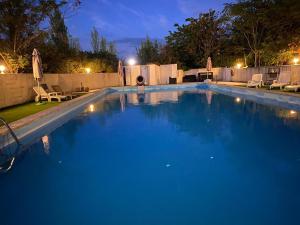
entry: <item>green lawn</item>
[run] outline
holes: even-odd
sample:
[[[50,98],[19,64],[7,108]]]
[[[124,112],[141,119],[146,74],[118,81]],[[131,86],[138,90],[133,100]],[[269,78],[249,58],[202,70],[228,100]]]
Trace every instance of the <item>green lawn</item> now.
[[[52,103],[47,102],[46,104],[42,105],[36,105],[36,103],[29,103],[16,106],[7,108],[6,109],[0,110],[0,117],[4,118],[6,121],[6,122],[10,123],[14,121],[18,120],[25,117],[36,113],[50,108],[56,106],[61,103],[55,102],[50,102]]]

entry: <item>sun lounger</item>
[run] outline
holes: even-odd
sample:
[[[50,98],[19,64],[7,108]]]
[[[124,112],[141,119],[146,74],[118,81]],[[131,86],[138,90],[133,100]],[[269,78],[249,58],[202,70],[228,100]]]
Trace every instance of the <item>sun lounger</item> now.
[[[37,102],[39,99],[39,98],[48,100],[48,102],[51,102],[53,98],[54,99],[58,100],[58,102],[61,102],[61,100],[66,100],[67,98],[67,96],[60,95],[59,93],[55,92],[48,92],[48,94],[42,86],[39,87],[33,87],[33,89],[37,95],[35,99]]]
[[[290,84],[291,78],[291,73],[289,72],[281,72],[278,77],[278,80],[274,80],[272,86],[271,84],[270,89],[277,88],[283,89],[286,86]]]
[[[285,90],[289,91],[293,91],[296,92],[300,90],[300,81],[296,82],[290,85],[285,86]]]
[[[70,92],[63,91],[61,87],[58,85],[52,85],[52,89],[56,92],[61,94],[62,95],[66,96],[71,99],[72,99],[77,96],[75,95]]]
[[[251,77],[253,78],[249,81],[248,82],[247,87],[256,87],[254,88],[262,87],[263,85],[263,74],[255,74]]]

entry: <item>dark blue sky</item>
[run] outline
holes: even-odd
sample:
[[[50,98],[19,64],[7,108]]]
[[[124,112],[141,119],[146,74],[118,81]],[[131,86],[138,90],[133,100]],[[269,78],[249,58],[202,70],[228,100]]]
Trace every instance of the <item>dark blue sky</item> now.
[[[199,12],[203,12],[212,9],[222,9],[224,2],[228,2],[228,0],[146,0],[83,0],[82,5],[76,14],[66,20],[70,33],[75,37],[80,38],[81,45],[83,49],[90,49],[90,31],[94,25],[102,36],[103,35],[109,40],[129,40],[143,38],[147,35],[152,38],[163,39],[173,27],[174,23],[183,23],[185,18],[197,15]]]

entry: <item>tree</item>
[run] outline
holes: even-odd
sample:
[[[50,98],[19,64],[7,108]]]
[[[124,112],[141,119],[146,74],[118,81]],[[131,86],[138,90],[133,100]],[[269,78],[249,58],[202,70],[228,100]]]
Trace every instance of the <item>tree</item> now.
[[[268,64],[272,61],[283,61],[279,59],[281,56],[285,58],[287,54],[281,54],[282,52],[287,51],[290,47],[299,45],[300,39],[300,1],[296,0],[240,0],[235,3],[226,4],[224,12],[231,21],[231,25],[232,35],[239,41],[246,51],[249,50],[252,54],[254,58],[254,63],[252,64],[256,67],[259,66],[263,63]]]
[[[117,51],[114,43],[112,42],[109,43],[108,52],[114,55],[118,52]]]
[[[154,63],[158,64],[160,61],[159,57],[160,55],[160,46],[157,40],[153,41],[148,37],[141,43],[141,44],[139,48],[137,50],[137,55],[141,64],[145,64]]]
[[[69,47],[68,29],[67,28],[65,24],[64,19],[59,9],[57,7],[50,16],[50,23],[51,27],[50,34],[51,40],[56,47],[56,48],[61,49],[68,49]]]
[[[100,52],[100,37],[98,32],[94,26],[91,32],[91,42],[92,50],[95,54],[96,53]]]
[[[167,45],[166,49],[167,53],[171,55],[171,60],[179,64],[181,64],[184,69],[195,67],[204,66],[206,65],[207,58],[210,56],[216,58],[219,53],[220,55],[222,44],[226,36],[224,25],[225,21],[224,21],[223,17],[219,16],[215,11],[209,11],[208,13],[200,14],[198,18],[190,18],[186,19],[186,24],[181,25],[175,24],[176,31],[170,32],[169,36],[166,37]]]
[[[105,37],[102,37],[100,43],[100,51],[102,52],[106,52],[107,50],[107,41]]]
[[[263,44],[266,39],[267,28],[266,23],[267,16],[266,11],[270,6],[270,1],[256,0],[240,0],[236,3],[226,4],[225,10],[231,18],[232,27],[234,34],[238,35],[242,34],[247,43],[248,47],[254,55],[254,66],[256,67],[260,65],[260,57],[263,48]]]
[[[81,50],[80,42],[79,38],[75,38],[70,35],[69,38],[69,48],[75,51],[76,52],[80,52]]]
[[[45,39],[46,31],[40,28],[40,24],[48,18],[54,10],[64,6],[68,3],[74,7],[74,4],[79,4],[80,0],[73,1],[60,0],[62,1],[50,0],[2,0],[0,3],[0,56],[5,64],[9,72],[14,73],[25,67],[24,60],[18,60],[21,58],[25,58],[29,59],[31,57],[32,49],[42,42]],[[75,3],[71,4],[71,2]]]

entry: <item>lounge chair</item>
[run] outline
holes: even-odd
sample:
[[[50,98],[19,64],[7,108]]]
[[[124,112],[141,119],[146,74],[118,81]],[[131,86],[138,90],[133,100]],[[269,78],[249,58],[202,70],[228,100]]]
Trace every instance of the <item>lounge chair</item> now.
[[[253,87],[258,88],[263,86],[263,74],[255,74],[251,77],[253,78],[249,81],[248,80],[247,87]]]
[[[274,88],[278,88],[282,89],[286,86],[290,84],[291,78],[291,73],[289,72],[281,72],[278,77],[278,80],[274,80],[272,86],[271,84],[270,89]]]
[[[60,102],[62,101],[60,100],[66,100],[67,98],[67,96],[60,95],[59,93],[55,92],[48,92],[48,94],[42,86],[38,87],[33,87],[33,89],[37,95],[35,98],[36,101],[38,101],[40,97],[42,100],[45,99],[49,101],[47,102],[51,102],[52,99],[57,99],[59,103]]]
[[[296,92],[300,90],[300,81],[296,82],[290,85],[285,86],[285,90],[289,91],[293,91]]]
[[[59,85],[53,85],[51,86],[54,91],[62,95],[66,96],[71,99],[72,99],[77,96],[75,95],[74,95],[70,92],[63,91]]]

